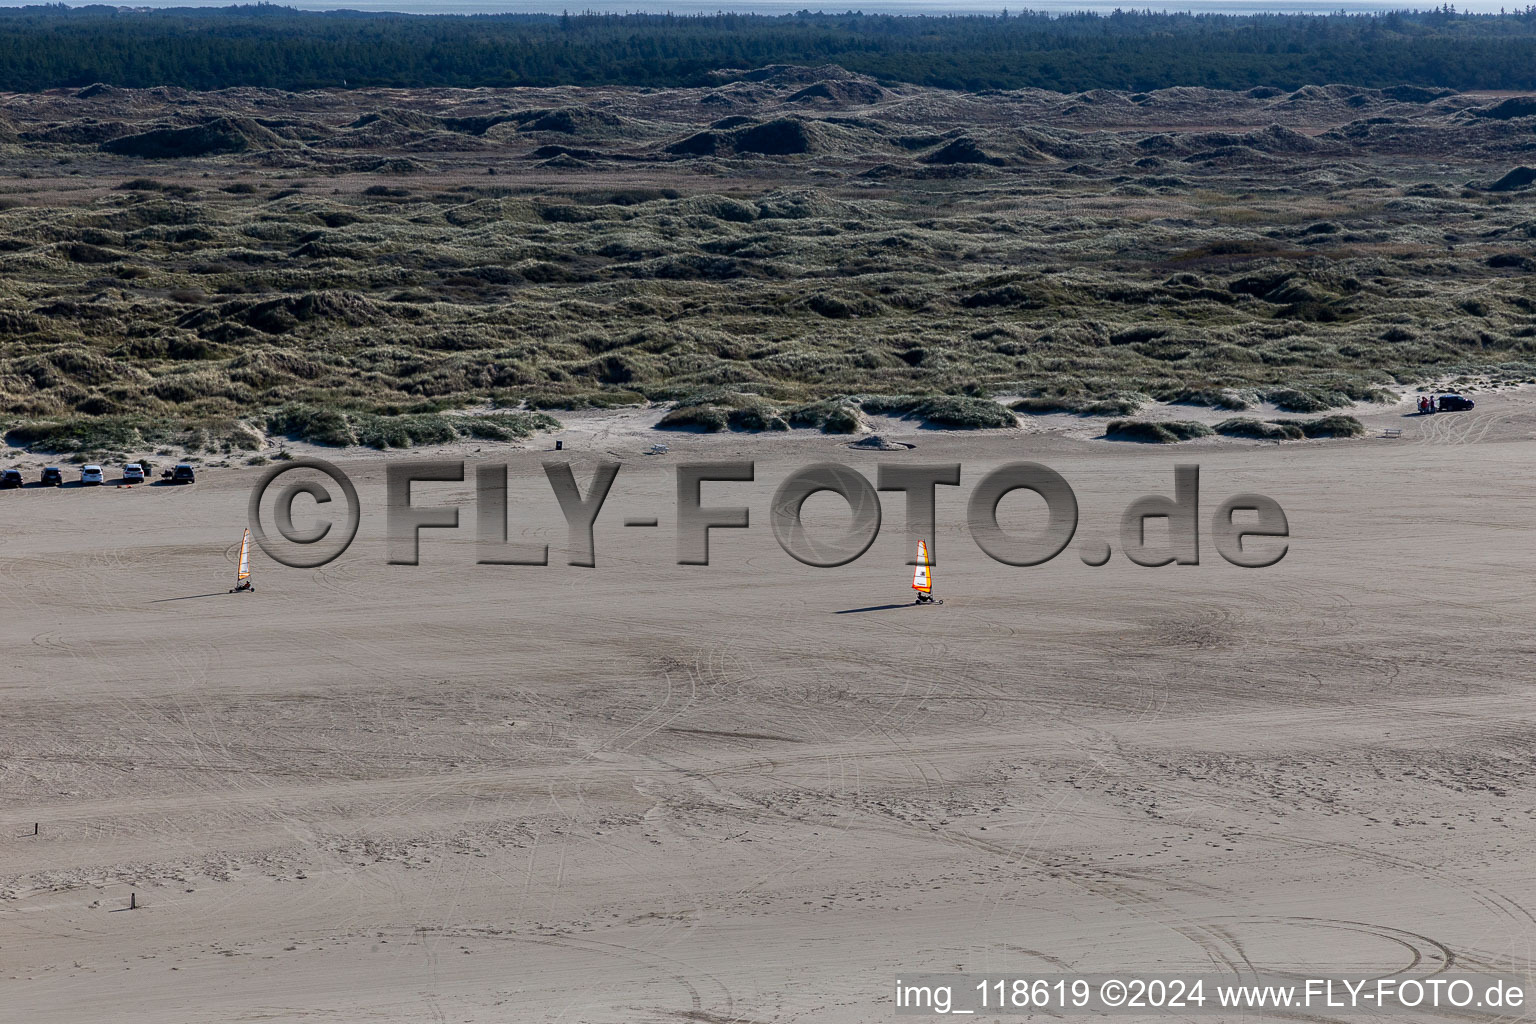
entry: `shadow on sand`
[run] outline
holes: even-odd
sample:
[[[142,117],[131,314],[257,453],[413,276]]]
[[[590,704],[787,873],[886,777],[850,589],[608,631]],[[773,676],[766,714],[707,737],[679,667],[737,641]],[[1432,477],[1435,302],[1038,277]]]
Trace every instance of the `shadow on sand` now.
[[[229,593],[229,591],[221,591],[198,595],[190,595],[182,597],[155,600],[148,603],[163,603],[195,599],[199,599],[217,596],[223,596]]]
[[[912,607],[918,606],[913,602],[897,603],[840,610],[833,613],[835,614],[852,614],[894,609]]]

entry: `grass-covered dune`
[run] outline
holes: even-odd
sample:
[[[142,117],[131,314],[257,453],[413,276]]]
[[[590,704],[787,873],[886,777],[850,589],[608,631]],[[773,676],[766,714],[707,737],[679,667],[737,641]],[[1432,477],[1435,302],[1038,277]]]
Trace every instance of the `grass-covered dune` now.
[[[1504,98],[1337,87],[1280,90],[961,94],[875,84],[831,66],[738,75],[698,89],[314,92],[93,89],[6,97],[0,113],[0,415],[18,443],[88,437],[82,426],[217,447],[275,433],[339,442],[410,444],[472,429],[448,414],[470,406],[535,410],[672,402],[675,427],[858,430],[863,414],[915,415],[941,426],[999,426],[1013,418],[993,396],[1025,396],[1017,411],[1128,415],[1151,399],[1239,409],[1260,397],[1292,412],[1315,413],[1380,396],[1382,386],[1465,373],[1526,380],[1536,369],[1532,183],[1519,175],[1536,117]],[[507,436],[547,423],[524,419]]]

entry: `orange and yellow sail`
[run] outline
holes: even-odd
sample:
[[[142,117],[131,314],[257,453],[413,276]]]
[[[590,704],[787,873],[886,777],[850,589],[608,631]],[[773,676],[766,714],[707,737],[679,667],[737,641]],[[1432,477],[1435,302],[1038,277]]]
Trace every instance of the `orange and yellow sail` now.
[[[250,532],[248,527],[244,532],[241,544],[238,564],[237,581],[242,582],[247,580],[250,576]]]
[[[915,569],[912,584],[912,588],[922,593],[930,593],[932,589],[931,565],[926,545],[923,540],[918,540]]]

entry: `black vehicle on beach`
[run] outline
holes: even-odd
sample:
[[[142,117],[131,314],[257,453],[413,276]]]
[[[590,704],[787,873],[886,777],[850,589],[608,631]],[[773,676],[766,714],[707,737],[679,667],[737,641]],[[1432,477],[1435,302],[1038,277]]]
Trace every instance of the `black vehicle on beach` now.
[[[24,483],[20,470],[14,469],[8,469],[0,473],[0,489],[14,489],[21,488]]]
[[[1473,409],[1475,405],[1474,401],[1465,397],[1454,394],[1440,395],[1436,401],[1436,409],[1441,412],[1452,411],[1465,411]]]
[[[162,478],[171,484],[189,484],[194,483],[196,478],[194,468],[188,463],[179,463],[172,470],[167,470],[162,473]]]
[[[50,466],[43,469],[39,482],[40,486],[62,486],[64,481],[61,468],[56,466]]]

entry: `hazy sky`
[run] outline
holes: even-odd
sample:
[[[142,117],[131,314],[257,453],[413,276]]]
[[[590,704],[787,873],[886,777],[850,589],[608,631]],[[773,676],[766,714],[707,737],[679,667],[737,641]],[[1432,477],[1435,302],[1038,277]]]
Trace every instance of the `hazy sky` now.
[[[993,0],[841,0],[835,3],[818,3],[813,0],[746,0],[737,3],[718,0],[493,0],[277,0],[283,6],[309,10],[350,9],[364,11],[391,11],[419,14],[515,13],[572,11],[704,13],[720,10],[778,14],[804,9],[838,12],[857,9],[866,13],[929,14],[995,12],[1003,8],[1059,12],[1086,10],[1107,12],[1116,8],[1229,13],[1285,12],[1325,13],[1337,11],[1359,12],[1439,7],[1439,0],[1400,0],[1391,3],[1368,0],[1147,0],[1031,0],[1027,3],[1010,3]],[[227,7],[231,0],[143,0],[120,7]],[[1529,0],[1512,5],[1492,0],[1462,0],[1453,4],[1458,10],[1470,12],[1495,12],[1503,8],[1516,9]],[[0,0],[0,6],[22,6],[18,0]]]

